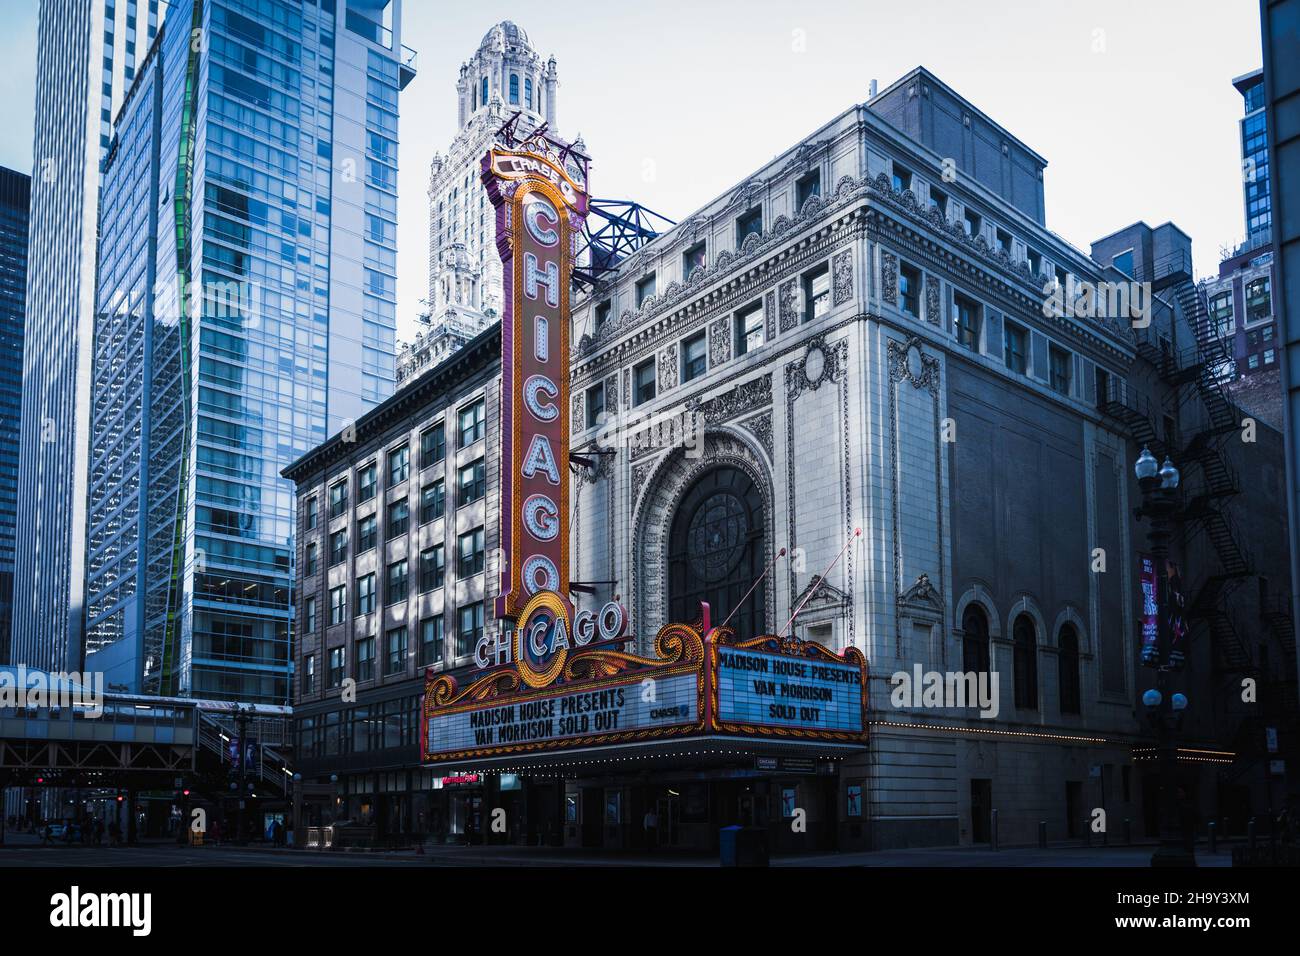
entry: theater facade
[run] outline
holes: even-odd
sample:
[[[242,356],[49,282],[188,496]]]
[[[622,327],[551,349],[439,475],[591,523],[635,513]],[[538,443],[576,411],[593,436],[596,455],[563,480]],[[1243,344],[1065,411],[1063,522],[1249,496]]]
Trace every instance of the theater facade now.
[[[301,772],[325,793],[307,808],[311,824],[345,820],[373,828],[376,838],[616,847],[715,847],[722,826],[762,825],[775,849],[793,851],[987,843],[995,808],[1003,843],[1079,837],[1097,810],[1153,834],[1146,728],[1136,706],[1148,676],[1138,663],[1141,600],[1132,425],[1116,417],[1115,402],[1167,404],[1163,384],[1143,366],[1134,327],[1114,316],[1044,308],[1120,274],[1045,228],[1042,157],[920,67],[867,102],[846,110],[584,288],[568,282],[588,184],[582,158],[555,141],[504,142],[483,160],[506,287],[503,319],[284,472],[298,484],[296,711]],[[1219,806],[1217,771],[1232,759],[1205,716],[1188,718],[1180,778],[1207,817]],[[983,675],[985,705],[897,691],[900,675]],[[1171,303],[1155,303],[1150,332],[1179,353],[1191,334]],[[1175,544],[1193,587],[1217,570],[1195,542]],[[1169,437],[1195,424],[1185,406],[1162,424]],[[1281,526],[1255,529],[1257,540],[1285,540]],[[1206,656],[1188,670],[1209,675],[1217,665]]]

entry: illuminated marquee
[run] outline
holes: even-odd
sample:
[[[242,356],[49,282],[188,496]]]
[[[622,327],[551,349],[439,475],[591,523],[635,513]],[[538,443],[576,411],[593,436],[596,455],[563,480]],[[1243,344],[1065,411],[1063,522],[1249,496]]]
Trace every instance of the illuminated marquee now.
[[[848,744],[866,743],[866,661],[854,647],[839,655],[817,643],[769,636],[738,642],[730,628],[709,628],[707,607],[696,625],[668,624],[657,633],[653,656],[645,657],[605,647],[586,647],[568,654],[550,685],[531,685],[520,666],[496,668],[463,687],[453,675],[428,673],[421,722],[423,762],[432,764],[575,748],[715,735]]]

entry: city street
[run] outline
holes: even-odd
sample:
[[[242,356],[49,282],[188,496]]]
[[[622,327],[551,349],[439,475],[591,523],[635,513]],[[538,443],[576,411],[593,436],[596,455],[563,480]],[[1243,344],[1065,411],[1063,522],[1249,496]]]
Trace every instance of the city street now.
[[[146,867],[421,867],[585,866],[604,867],[717,867],[715,856],[669,852],[653,855],[552,848],[439,846],[426,848],[422,855],[412,850],[379,852],[357,851],[299,851],[256,846],[182,847],[164,843],[148,843],[131,848],[83,847],[43,847],[27,835],[9,836],[0,852],[0,867],[56,866],[97,867],[141,866]],[[781,855],[770,860],[773,867],[1017,867],[1149,867],[1152,844],[1127,847],[1089,847],[1009,848],[995,852],[985,848],[929,848],[837,854]],[[1231,853],[1223,846],[1217,855],[1200,846],[1196,862],[1202,867],[1231,867]]]

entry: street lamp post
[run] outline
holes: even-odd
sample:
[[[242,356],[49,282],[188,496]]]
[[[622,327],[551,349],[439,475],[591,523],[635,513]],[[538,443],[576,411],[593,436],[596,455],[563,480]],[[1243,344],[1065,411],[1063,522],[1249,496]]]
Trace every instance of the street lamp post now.
[[[1145,446],[1134,467],[1143,500],[1135,515],[1149,520],[1148,545],[1155,567],[1156,605],[1156,688],[1142,695],[1148,717],[1156,732],[1160,801],[1159,826],[1159,846],[1150,860],[1153,867],[1196,866],[1194,851],[1182,841],[1177,790],[1177,754],[1175,733],[1181,726],[1187,698],[1170,692],[1172,634],[1169,619],[1168,556],[1172,522],[1178,510],[1177,489],[1180,477],[1178,470],[1168,457],[1160,464]]]

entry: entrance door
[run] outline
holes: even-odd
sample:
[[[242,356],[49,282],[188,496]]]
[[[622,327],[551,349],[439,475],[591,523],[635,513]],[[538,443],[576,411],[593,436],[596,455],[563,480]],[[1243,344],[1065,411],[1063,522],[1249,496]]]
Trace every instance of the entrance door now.
[[[1084,817],[1082,791],[1083,785],[1081,781],[1066,781],[1066,794],[1067,834],[1071,839],[1083,836]]]
[[[658,829],[657,838],[660,846],[676,846],[678,841],[679,806],[677,797],[660,797],[656,802],[656,814]]]
[[[971,810],[971,826],[972,842],[977,843],[991,843],[990,833],[991,795],[991,779],[979,778],[972,778],[970,784]]]

